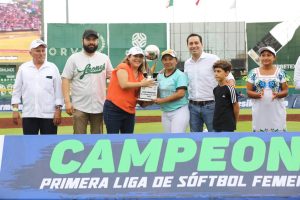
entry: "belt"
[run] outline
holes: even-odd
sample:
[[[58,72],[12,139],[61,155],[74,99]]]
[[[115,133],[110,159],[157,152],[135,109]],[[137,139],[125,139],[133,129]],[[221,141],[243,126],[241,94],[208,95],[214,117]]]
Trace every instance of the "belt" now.
[[[203,101],[197,101],[189,100],[189,104],[190,103],[194,105],[202,106],[213,103],[214,101],[215,100]]]

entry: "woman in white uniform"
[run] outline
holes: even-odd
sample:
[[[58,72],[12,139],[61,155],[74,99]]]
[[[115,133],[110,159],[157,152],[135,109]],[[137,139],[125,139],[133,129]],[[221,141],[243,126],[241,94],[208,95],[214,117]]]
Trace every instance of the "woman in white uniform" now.
[[[186,75],[178,69],[176,69],[177,60],[177,56],[175,50],[169,49],[162,52],[162,57],[161,59],[164,66],[164,71],[157,76],[157,80],[159,84],[159,98],[155,99],[154,102],[160,105],[162,112],[162,122],[164,129],[165,133],[185,133],[189,123],[189,118],[188,99],[187,94],[188,80]]]
[[[248,76],[247,85],[247,93],[249,98],[252,98],[252,126],[253,132],[279,132],[286,131],[286,110],[284,102],[284,97],[288,96],[288,87],[284,70],[281,69],[275,66],[274,63],[276,59],[276,54],[275,50],[270,46],[260,48],[258,52],[260,57],[260,66],[251,70]]]

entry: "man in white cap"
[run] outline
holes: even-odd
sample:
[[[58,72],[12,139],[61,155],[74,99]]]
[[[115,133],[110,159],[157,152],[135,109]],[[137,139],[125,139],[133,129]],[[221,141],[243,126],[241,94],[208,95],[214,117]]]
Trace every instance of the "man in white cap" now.
[[[70,56],[66,63],[62,74],[63,80],[62,80],[64,100],[65,101],[66,111],[69,115],[73,115],[73,128],[75,134],[82,134],[87,133],[87,125],[90,124],[90,133],[102,133],[103,119],[103,107],[106,96],[106,81],[111,75],[112,70],[113,70],[111,62],[108,56],[97,51],[98,45],[98,33],[94,30],[84,30],[82,40],[83,50]],[[72,99],[69,97],[71,93]]]
[[[55,64],[45,60],[47,43],[39,39],[37,39],[32,41],[29,52],[33,60],[22,64],[17,73],[15,83],[13,89],[12,99],[11,101],[13,113],[13,123],[18,124],[20,119],[19,104],[23,103],[22,114],[22,123],[24,135],[37,135],[40,131],[40,134],[57,134],[57,127],[61,122],[61,106],[63,105],[63,101],[61,87],[61,79],[58,68]]]

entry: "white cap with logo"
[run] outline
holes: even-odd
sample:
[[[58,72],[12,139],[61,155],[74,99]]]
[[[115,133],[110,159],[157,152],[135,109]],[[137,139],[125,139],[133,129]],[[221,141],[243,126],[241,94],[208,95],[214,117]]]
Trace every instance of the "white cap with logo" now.
[[[260,56],[263,51],[267,51],[271,52],[275,57],[276,55],[276,51],[274,50],[275,49],[270,46],[265,46],[267,47],[261,47],[258,51],[258,52]]]
[[[33,40],[31,43],[29,50],[36,48],[42,45],[43,46],[46,48],[47,46],[45,42],[44,41],[40,39],[35,39],[37,40]]]
[[[131,55],[135,55],[142,54],[144,56],[145,56],[144,52],[140,47],[134,46],[135,47],[131,47],[128,52],[127,55],[127,56]]]

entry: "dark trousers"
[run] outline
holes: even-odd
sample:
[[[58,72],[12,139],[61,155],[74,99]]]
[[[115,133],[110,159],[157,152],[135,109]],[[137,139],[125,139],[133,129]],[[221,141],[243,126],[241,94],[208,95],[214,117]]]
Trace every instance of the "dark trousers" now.
[[[234,130],[215,130],[215,132],[234,132]]]
[[[115,105],[110,101],[106,100],[104,104],[103,114],[103,118],[106,125],[107,132],[108,134],[113,133],[133,133],[134,129],[135,121],[135,115],[133,114],[128,113],[124,111]]]
[[[53,119],[35,118],[22,118],[23,128],[23,134],[26,135],[38,135],[39,131],[41,135],[52,134],[57,134],[57,126],[54,125],[53,120]]]

